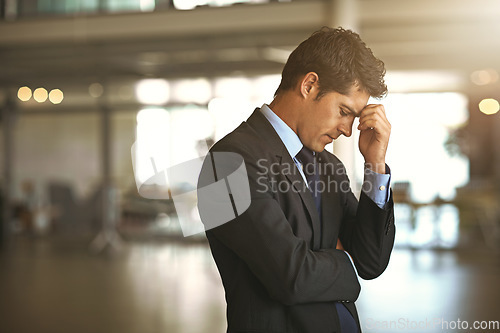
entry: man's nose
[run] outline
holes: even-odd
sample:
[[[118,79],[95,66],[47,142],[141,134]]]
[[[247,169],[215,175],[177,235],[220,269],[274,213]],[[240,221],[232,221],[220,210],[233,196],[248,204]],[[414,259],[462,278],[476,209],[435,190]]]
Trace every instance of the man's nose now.
[[[349,137],[352,135],[352,126],[344,125],[339,128],[339,130],[344,136]]]
[[[339,127],[339,130],[344,136],[349,137],[352,135],[352,129],[354,121],[354,117],[353,119],[342,123]]]
[[[350,130],[345,130],[347,131],[342,131],[342,134],[347,137],[350,137],[352,133],[352,131]]]

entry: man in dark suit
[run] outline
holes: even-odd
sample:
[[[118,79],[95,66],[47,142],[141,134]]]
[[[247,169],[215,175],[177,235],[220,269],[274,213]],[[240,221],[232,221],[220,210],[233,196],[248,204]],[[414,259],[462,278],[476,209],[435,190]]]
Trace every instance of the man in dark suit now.
[[[247,121],[214,145],[204,164],[199,181],[199,190],[226,178],[239,166],[235,159],[218,158],[216,153],[229,152],[238,154],[244,162],[249,186],[249,203],[244,212],[237,208],[245,192],[226,182],[236,217],[225,223],[213,224],[214,212],[207,212],[216,195],[199,192],[200,215],[207,229],[206,234],[225,289],[227,305],[228,332],[305,333],[360,332],[361,328],[354,303],[360,291],[357,275],[365,279],[375,279],[385,270],[392,250],[395,232],[389,169],[384,161],[390,134],[390,125],[381,104],[366,105],[370,96],[381,97],[388,92],[383,79],[385,72],[383,63],[377,59],[356,34],[348,30],[323,28],[299,45],[291,54],[283,70],[281,83],[271,104],[257,108]],[[365,160],[365,178],[359,202],[352,193],[344,166],[338,158],[323,148],[341,135],[351,136],[354,117],[360,117],[359,149]]]

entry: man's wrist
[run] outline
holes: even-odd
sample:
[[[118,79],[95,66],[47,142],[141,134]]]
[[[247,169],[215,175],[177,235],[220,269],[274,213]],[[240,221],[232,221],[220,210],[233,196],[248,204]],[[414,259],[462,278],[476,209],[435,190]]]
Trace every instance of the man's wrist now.
[[[385,161],[375,162],[370,162],[366,161],[365,164],[365,168],[367,168],[376,173],[381,174],[386,174],[386,166]]]
[[[386,168],[384,173],[377,173],[366,167],[365,166],[364,179],[362,190],[379,208],[384,208],[389,199],[391,174],[390,168],[386,164],[385,166]]]

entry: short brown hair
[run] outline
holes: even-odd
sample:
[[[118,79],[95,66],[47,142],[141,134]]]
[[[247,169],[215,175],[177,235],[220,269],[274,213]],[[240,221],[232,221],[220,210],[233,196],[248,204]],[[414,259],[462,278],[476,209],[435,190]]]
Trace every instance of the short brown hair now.
[[[315,72],[319,77],[319,92],[317,98],[321,98],[326,93],[334,91],[343,94],[347,94],[351,87],[356,84],[373,97],[380,98],[387,94],[387,87],[384,81],[385,70],[384,63],[373,55],[371,49],[367,47],[358,34],[342,28],[335,28],[324,27],[315,32],[298,46],[290,55],[283,69],[281,82],[275,94],[276,95],[283,91],[293,89],[300,77],[310,72]]]

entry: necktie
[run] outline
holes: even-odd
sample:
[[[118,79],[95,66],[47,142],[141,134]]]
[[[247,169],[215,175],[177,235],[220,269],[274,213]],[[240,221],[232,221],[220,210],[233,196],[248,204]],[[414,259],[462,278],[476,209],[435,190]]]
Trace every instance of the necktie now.
[[[296,156],[298,160],[302,163],[302,168],[307,180],[309,188],[310,189],[314,199],[318,213],[320,214],[320,220],[321,218],[321,194],[319,190],[319,182],[318,165],[315,157],[312,151],[304,146],[303,147]]]
[[[321,193],[319,187],[319,175],[318,164],[312,151],[304,146],[303,147],[296,156],[298,160],[302,163],[302,168],[305,175],[312,194],[321,220],[322,220],[321,209]],[[358,332],[358,327],[353,317],[344,305],[339,302],[335,303],[339,319],[342,333],[354,333]]]

